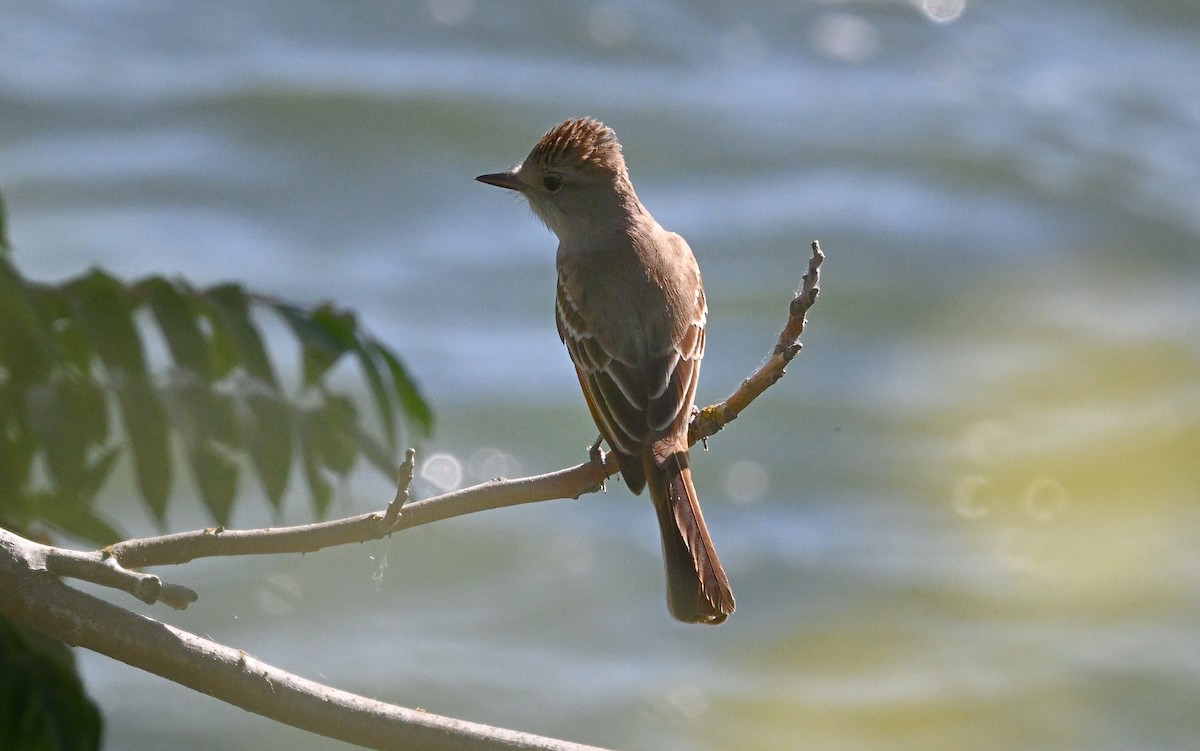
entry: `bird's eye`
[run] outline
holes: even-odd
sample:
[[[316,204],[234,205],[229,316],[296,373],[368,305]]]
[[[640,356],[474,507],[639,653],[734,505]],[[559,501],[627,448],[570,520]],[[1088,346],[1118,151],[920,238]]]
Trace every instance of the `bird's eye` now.
[[[548,175],[543,178],[543,187],[548,191],[552,193],[558,192],[563,186],[563,182],[562,178],[556,175]]]

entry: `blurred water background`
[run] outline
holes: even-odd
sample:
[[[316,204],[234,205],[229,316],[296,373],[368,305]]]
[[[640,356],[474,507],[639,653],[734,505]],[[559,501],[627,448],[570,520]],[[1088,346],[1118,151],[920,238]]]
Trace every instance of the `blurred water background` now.
[[[712,310],[699,402],[725,397],[774,341],[814,237],[829,256],[803,351],[786,376],[693,462],[707,517],[737,595],[738,612],[718,630],[678,625],[667,618],[652,509],[617,483],[604,495],[484,514],[406,532],[389,541],[300,557],[198,562],[162,573],[201,592],[187,612],[145,612],[336,687],[461,718],[622,749],[1103,750],[1196,749],[1200,723],[1200,6],[1192,0],[756,2],[170,2],[6,0],[0,6],[0,176],[17,263],[32,278],[57,281],[99,264],[119,274],[177,273],[199,284],[231,279],[305,303],[329,298],[358,310],[371,329],[403,353],[437,412],[437,434],[421,448],[420,492],[582,462],[594,432],[552,322],[553,238],[518,201],[471,178],[516,163],[548,127],[570,116],[595,114],[618,131],[640,196],[662,224],[688,238],[703,268]],[[93,654],[82,654],[83,672],[106,717],[108,749],[316,749],[342,746],[259,718]],[[339,493],[337,514],[382,507],[391,495],[388,481],[365,474]],[[249,483],[236,517],[241,526],[309,518],[300,492],[277,520]],[[154,531],[144,512],[116,487],[106,509],[132,534]],[[181,486],[169,526],[186,530],[207,522]]]

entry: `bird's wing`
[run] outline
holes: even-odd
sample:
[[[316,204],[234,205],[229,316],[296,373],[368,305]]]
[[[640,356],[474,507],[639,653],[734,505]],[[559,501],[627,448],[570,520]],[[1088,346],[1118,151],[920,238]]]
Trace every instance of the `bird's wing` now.
[[[704,348],[706,309],[702,291],[697,294],[696,307],[691,321],[683,330],[680,338],[641,362],[626,362],[607,350],[592,333],[566,287],[559,283],[556,304],[556,319],[560,337],[568,349],[593,417],[604,438],[619,455],[639,457],[647,440],[673,447],[686,435]],[[622,469],[633,487],[625,463],[621,462]]]

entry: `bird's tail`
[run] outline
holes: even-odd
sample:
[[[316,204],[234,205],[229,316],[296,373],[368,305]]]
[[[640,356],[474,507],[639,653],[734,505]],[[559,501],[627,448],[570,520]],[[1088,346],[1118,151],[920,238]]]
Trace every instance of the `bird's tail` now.
[[[691,623],[720,624],[733,612],[735,604],[727,577],[718,559],[704,521],[684,453],[674,453],[659,467],[652,457],[645,462],[647,486],[656,509],[662,537],[669,611],[677,620]]]

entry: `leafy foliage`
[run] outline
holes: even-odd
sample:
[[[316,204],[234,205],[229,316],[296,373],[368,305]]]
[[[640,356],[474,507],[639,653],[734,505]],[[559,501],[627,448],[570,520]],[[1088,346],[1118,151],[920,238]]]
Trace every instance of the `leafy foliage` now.
[[[280,505],[299,456],[301,472],[318,512],[326,510],[333,480],[350,472],[360,456],[390,476],[395,466],[398,413],[421,436],[430,432],[433,415],[397,356],[365,332],[353,313],[326,303],[307,308],[257,294],[231,283],[199,289],[182,280],[153,276],[126,283],[98,269],[55,286],[26,281],[12,264],[3,235],[3,208],[0,204],[0,525],[20,531],[35,522],[103,544],[120,535],[93,508],[93,500],[123,456],[130,457],[140,497],[160,521],[165,515],[174,480],[177,444],[213,520],[226,524],[247,462],[273,505]],[[263,340],[258,311],[277,314],[295,336],[301,355],[301,382],[295,394],[285,393]],[[344,358],[357,362],[381,428],[382,440],[365,431],[357,403],[331,386],[329,373]],[[148,353],[155,332],[160,335],[170,364],[152,373]]]
[[[74,655],[65,645],[0,617],[0,748],[54,751],[65,749],[84,751],[100,748],[101,720],[98,710],[86,695],[75,668]]]

